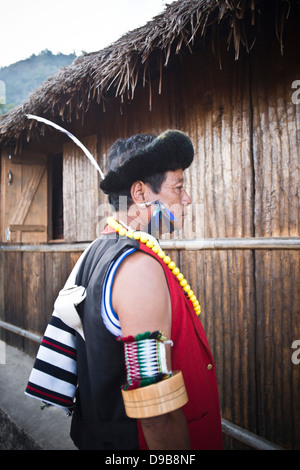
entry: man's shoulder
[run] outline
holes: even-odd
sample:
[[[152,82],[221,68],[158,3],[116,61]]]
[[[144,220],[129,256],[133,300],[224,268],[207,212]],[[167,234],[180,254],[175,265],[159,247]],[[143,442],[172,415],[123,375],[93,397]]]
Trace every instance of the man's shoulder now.
[[[138,273],[142,272],[145,276],[151,272],[159,273],[163,273],[163,269],[160,263],[155,257],[148,254],[140,250],[136,250],[128,257],[123,264],[124,271],[129,271]]]
[[[166,277],[163,268],[157,259],[150,255],[140,250],[136,250],[124,259],[124,260],[118,268],[114,282],[124,289],[126,285],[130,289],[143,289],[147,287],[148,293],[158,288],[158,286],[163,287],[166,283]]]
[[[162,266],[156,258],[138,249],[123,261],[117,271],[114,281],[112,292],[112,305],[120,320],[123,335],[133,334],[134,335],[142,331],[152,331],[161,330],[170,336],[170,326],[171,310],[170,297],[167,280]]]

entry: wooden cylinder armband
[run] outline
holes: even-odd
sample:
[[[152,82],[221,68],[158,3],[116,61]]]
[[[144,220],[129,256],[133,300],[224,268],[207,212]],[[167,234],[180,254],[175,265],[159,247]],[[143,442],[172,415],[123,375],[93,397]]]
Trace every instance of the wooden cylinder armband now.
[[[188,398],[183,378],[181,371],[175,371],[171,377],[154,384],[147,386],[125,391],[122,389],[122,394],[124,402],[126,414],[129,417],[138,419],[161,415],[180,408],[188,402]]]

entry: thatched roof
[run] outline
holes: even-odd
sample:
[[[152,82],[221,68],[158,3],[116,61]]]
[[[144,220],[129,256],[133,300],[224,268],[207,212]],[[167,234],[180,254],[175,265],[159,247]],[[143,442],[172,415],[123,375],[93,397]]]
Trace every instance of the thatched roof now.
[[[136,86],[142,84],[149,86],[149,98],[151,103],[151,78],[155,74],[162,80],[164,70],[178,53],[192,52],[203,40],[204,36],[209,36],[212,53],[219,54],[216,47],[218,34],[226,40],[229,48],[234,49],[235,58],[238,59],[242,46],[249,52],[255,41],[264,7],[268,4],[268,10],[274,11],[276,20],[274,26],[281,48],[283,27],[289,12],[290,2],[283,0],[177,0],[166,7],[165,11],[143,26],[128,33],[112,44],[99,52],[89,53],[78,58],[69,66],[62,69],[56,74],[47,79],[23,104],[0,118],[0,144],[14,143],[17,147],[24,141],[34,140],[45,130],[42,125],[26,119],[25,113],[35,114],[57,121],[71,122],[75,118],[82,119],[93,101],[105,107],[106,99],[133,99]]]

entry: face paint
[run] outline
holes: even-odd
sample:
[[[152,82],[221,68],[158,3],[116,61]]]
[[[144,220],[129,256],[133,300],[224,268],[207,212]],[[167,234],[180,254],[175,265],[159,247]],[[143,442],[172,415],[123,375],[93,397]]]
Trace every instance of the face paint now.
[[[148,224],[148,233],[152,234],[153,236],[158,237],[161,232],[166,232],[173,233],[174,229],[174,224],[177,220],[173,213],[160,201],[155,201],[148,204],[148,205],[153,204],[155,205],[155,209]]]

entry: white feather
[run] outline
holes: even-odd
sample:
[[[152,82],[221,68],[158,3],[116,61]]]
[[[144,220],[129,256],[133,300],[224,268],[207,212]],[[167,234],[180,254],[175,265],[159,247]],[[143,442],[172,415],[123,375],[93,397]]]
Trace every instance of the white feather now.
[[[54,123],[53,122],[41,117],[29,114],[25,114],[28,119],[34,119],[40,122],[42,122],[53,127],[63,133],[64,133],[76,143],[83,151],[87,157],[96,168],[100,175],[103,180],[105,178],[103,173],[95,159],[85,146],[72,134],[71,133],[60,126]]]

